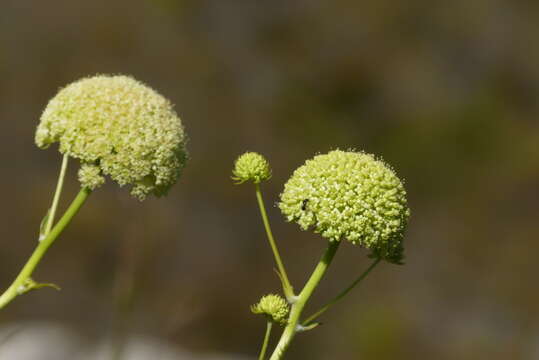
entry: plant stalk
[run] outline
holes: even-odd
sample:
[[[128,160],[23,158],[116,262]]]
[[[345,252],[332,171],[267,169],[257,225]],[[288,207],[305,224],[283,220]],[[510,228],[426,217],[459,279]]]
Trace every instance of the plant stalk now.
[[[63,186],[65,176],[67,168],[69,158],[67,154],[64,154],[63,158],[60,172],[52,204],[49,212],[48,213],[47,220],[43,234],[40,234],[40,241],[44,239],[48,234],[51,230],[53,225],[55,216]]]
[[[270,359],[271,360],[280,360],[289,346],[298,331],[300,317],[305,305],[325,274],[340,244],[340,241],[330,241],[326,250],[309,279],[300,293],[297,297],[297,301],[292,304],[287,326],[286,326],[280,339]]]
[[[263,360],[265,359],[265,355],[269,341],[270,336],[273,324],[272,321],[268,321],[267,323],[266,330],[263,343],[262,346],[259,356],[258,360]]]
[[[272,250],[278,269],[278,273],[283,285],[283,291],[286,297],[290,302],[294,297],[293,288],[290,282],[285,269],[284,265],[282,261],[274,238],[271,229],[267,215],[259,183],[255,184],[256,194],[257,199],[260,210],[261,215],[264,225],[270,246]]]
[[[302,326],[308,326],[317,318],[321,315],[327,310],[334,304],[341,299],[346,295],[372,271],[380,262],[382,258],[377,258],[357,279],[352,282],[352,284],[345,289],[334,298],[325,304],[322,308],[305,320],[303,321]]]
[[[12,284],[9,287],[0,297],[0,310],[8,304],[17,296],[27,291],[26,284],[31,281],[31,275],[47,250],[68,225],[84,203],[92,191],[87,188],[82,188],[69,207],[61,218],[44,239],[40,242],[23,268]]]

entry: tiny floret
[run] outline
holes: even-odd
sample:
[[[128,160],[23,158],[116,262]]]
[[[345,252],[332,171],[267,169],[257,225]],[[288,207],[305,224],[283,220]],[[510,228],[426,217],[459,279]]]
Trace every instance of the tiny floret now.
[[[280,197],[279,207],[287,220],[297,222],[303,230],[312,229],[317,233],[331,241],[347,240],[354,244],[362,246],[370,250],[373,257],[381,258],[393,263],[402,263],[403,255],[403,247],[402,243],[410,212],[407,205],[406,192],[402,183],[392,169],[372,155],[361,152],[336,150],[328,153],[316,156],[297,169],[285,185],[284,190]]]
[[[101,169],[96,165],[83,163],[80,168],[78,172],[78,178],[81,185],[90,189],[93,190],[99,187],[105,183],[105,179],[101,173]]]
[[[103,184],[106,175],[121,185],[131,185],[131,193],[142,201],[149,193],[158,196],[166,194],[169,189],[177,180],[185,164],[187,157],[185,146],[186,138],[182,124],[170,102],[154,90],[131,77],[119,75],[115,76],[100,75],[92,77],[84,78],[61,89],[45,108],[36,132],[35,141],[40,148],[45,148],[58,141],[60,152],[80,160],[79,180],[82,186],[94,189]]]
[[[247,152],[240,156],[236,161],[234,166],[232,179],[236,181],[238,185],[247,181],[252,181],[256,184],[269,179],[271,176],[271,172],[268,161],[260,154],[253,152]]]
[[[252,313],[257,314],[262,314],[272,321],[281,324],[286,324],[287,318],[289,312],[289,308],[288,304],[285,299],[278,295],[274,294],[269,294],[262,297],[260,301],[256,304],[251,306]]]

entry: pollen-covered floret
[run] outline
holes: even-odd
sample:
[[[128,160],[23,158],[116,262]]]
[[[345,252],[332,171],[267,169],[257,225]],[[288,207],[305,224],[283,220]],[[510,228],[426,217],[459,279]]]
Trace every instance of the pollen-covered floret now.
[[[236,161],[234,166],[232,179],[236,181],[239,184],[248,181],[252,181],[256,184],[269,179],[271,176],[271,172],[268,161],[260,154],[253,152],[247,152],[240,156]]]
[[[78,172],[78,178],[81,184],[90,189],[93,190],[99,187],[104,184],[105,180],[103,176],[99,167],[95,165],[83,163],[80,168]]]
[[[316,156],[297,169],[285,185],[279,206],[288,221],[296,221],[303,230],[312,229],[331,241],[338,241],[344,239],[371,250],[372,256],[382,258],[393,263],[401,263],[403,256],[403,248],[402,244],[404,233],[410,213],[407,203],[405,190],[402,183],[391,168],[371,155],[361,152],[335,150],[325,154]]]
[[[36,144],[43,149],[55,142],[59,142],[59,151],[79,160],[83,163],[78,177],[83,187],[94,188],[100,186],[104,181],[103,175],[108,176],[121,185],[132,185],[132,194],[142,200],[149,194],[162,195],[175,183],[185,164],[187,157],[185,146],[186,139],[181,122],[169,101],[152,89],[129,76],[113,76],[100,75],[78,80],[64,88],[49,102],[42,115],[35,137]]]
[[[285,299],[278,295],[274,294],[269,294],[262,297],[260,301],[256,304],[251,306],[251,311],[255,314],[262,314],[266,316],[273,321],[280,324],[286,324],[287,318],[289,312],[289,308],[288,304]]]

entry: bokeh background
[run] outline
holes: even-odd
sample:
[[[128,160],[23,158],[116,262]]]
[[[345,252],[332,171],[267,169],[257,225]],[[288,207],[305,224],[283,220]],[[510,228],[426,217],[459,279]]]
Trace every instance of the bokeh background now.
[[[128,73],[152,86],[174,102],[189,135],[191,158],[182,178],[168,197],[139,202],[111,182],[95,193],[40,265],[34,278],[61,284],[62,292],[46,289],[18,298],[0,316],[1,359],[111,359],[114,351],[117,359],[255,359],[263,335],[264,321],[251,315],[248,308],[263,294],[280,290],[251,186],[234,186],[229,176],[234,159],[246,150],[262,152],[273,166],[273,179],[263,187],[271,222],[294,285],[300,289],[324,248],[324,239],[286,223],[274,204],[291,172],[314,154],[337,148],[365,150],[385,158],[405,180],[413,213],[406,240],[406,266],[381,265],[349,297],[323,317],[324,326],[298,337],[289,352],[289,359],[539,359],[539,288],[537,284],[539,244],[539,1],[468,0],[434,1],[212,0],[64,0],[0,0],[0,160],[1,218],[0,285],[6,288],[36,245],[39,222],[50,203],[61,160],[55,148],[40,151],[32,141],[43,106],[61,87],[84,76],[100,73]],[[344,245],[312,302],[309,313],[350,282],[370,264],[364,249]],[[77,192],[76,163],[72,161],[62,206]]]

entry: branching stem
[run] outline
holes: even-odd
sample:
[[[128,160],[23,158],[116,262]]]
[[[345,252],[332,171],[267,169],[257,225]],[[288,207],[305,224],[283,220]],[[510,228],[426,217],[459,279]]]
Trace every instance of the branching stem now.
[[[340,241],[330,241],[326,250],[301,292],[297,297],[296,301],[292,304],[290,314],[287,325],[284,330],[282,335],[270,359],[271,360],[280,360],[289,346],[295,335],[298,331],[300,317],[304,307],[312,294],[325,274],[340,244]]]
[[[25,285],[31,282],[31,275],[48,249],[56,239],[63,231],[84,203],[92,191],[87,188],[82,188],[62,217],[43,240],[38,245],[29,259],[17,277],[9,287],[0,297],[0,310],[8,304],[16,297],[28,290]]]
[[[332,306],[346,295],[358,284],[372,271],[381,260],[381,258],[377,258],[357,279],[352,282],[352,284],[345,289],[334,298],[328,302],[319,310],[302,322],[302,326],[307,326],[311,325],[314,320],[316,319]]]

